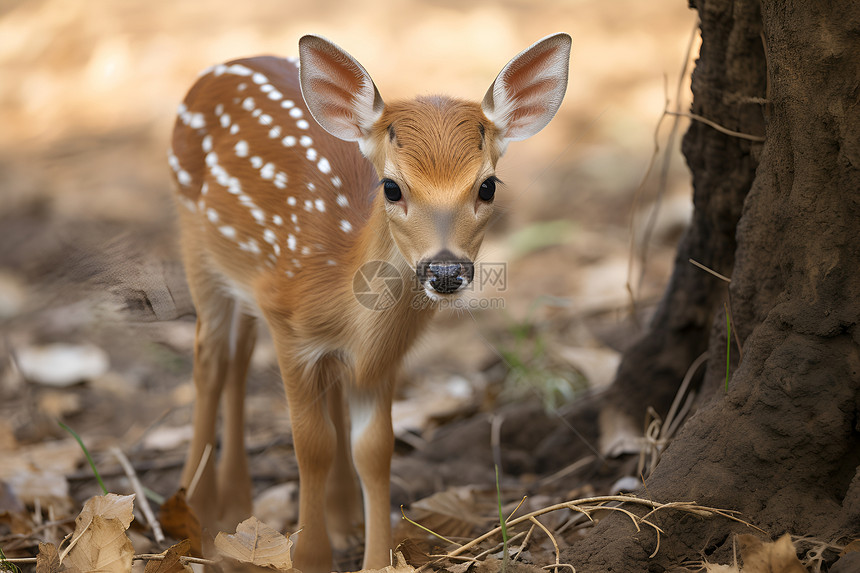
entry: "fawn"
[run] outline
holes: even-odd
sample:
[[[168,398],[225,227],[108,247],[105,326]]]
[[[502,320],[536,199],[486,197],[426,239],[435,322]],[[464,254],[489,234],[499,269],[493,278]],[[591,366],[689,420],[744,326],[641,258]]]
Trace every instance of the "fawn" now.
[[[196,393],[193,416],[193,437],[182,478],[184,488],[198,475],[190,503],[205,526],[231,526],[251,515],[251,482],[244,442],[244,397],[247,372],[256,337],[256,319],[261,316],[271,332],[285,388],[300,476],[299,533],[294,565],[305,573],[330,571],[333,545],[350,543],[365,518],[364,568],[380,568],[390,563],[390,465],[394,439],[391,422],[391,403],[396,370],[403,356],[432,315],[434,301],[454,299],[474,279],[474,262],[493,209],[496,164],[509,142],[527,138],[545,127],[559,108],[566,90],[571,39],[564,33],[542,39],[513,58],[501,71],[480,103],[435,96],[385,104],[369,74],[353,57],[326,39],[310,35],[300,38],[300,60],[264,57],[232,61],[204,71],[181,104],[168,157],[175,176],[184,265],[197,314],[193,377]],[[220,463],[202,459],[204,451],[215,444],[219,401],[223,407]],[[357,295],[358,291],[390,287],[395,284],[384,304]]]

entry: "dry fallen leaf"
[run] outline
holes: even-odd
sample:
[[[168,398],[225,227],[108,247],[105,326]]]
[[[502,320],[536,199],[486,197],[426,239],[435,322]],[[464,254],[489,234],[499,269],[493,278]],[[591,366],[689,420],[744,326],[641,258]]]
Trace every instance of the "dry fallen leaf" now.
[[[746,534],[737,536],[743,561],[743,573],[808,573],[798,559],[790,536],[787,532],[775,542],[764,541],[755,536]]]
[[[202,542],[202,532],[199,520],[187,502],[184,489],[180,489],[161,506],[159,520],[165,533],[177,539],[188,539],[191,545],[190,550],[192,556],[203,557]]]
[[[56,546],[50,543],[39,543],[39,551],[37,555],[36,569],[36,573],[58,573],[66,570],[60,562],[58,550]]]
[[[126,528],[120,519],[114,518],[105,518],[100,515],[93,515],[88,526],[77,539],[76,543],[64,558],[63,563],[71,573],[79,573],[89,572],[130,573],[134,551],[132,544],[125,532]]]
[[[71,571],[113,571],[119,573],[129,573],[134,552],[132,545],[125,532],[133,519],[133,505],[134,495],[107,494],[102,496],[95,496],[85,502],[83,509],[76,519],[76,527],[69,544],[60,556],[60,561]]]
[[[76,520],[76,535],[78,532],[79,528],[85,528],[88,521],[97,515],[106,520],[112,519],[116,519],[123,525],[124,530],[129,527],[133,518],[133,503],[135,496],[134,494],[127,495],[109,494],[95,496],[86,501],[82,510]]]
[[[488,519],[483,516],[487,513],[480,507],[474,490],[469,487],[455,487],[432,495],[410,504],[410,518],[430,530],[447,537],[467,537],[477,528],[484,528],[488,523]]]
[[[240,562],[281,571],[288,571],[293,568],[290,553],[292,543],[289,538],[254,517],[250,517],[238,525],[235,534],[218,533],[215,542],[215,547],[220,555]]]
[[[190,540],[186,539],[172,546],[162,554],[166,555],[163,560],[159,561],[152,560],[147,563],[145,568],[144,573],[191,573],[192,569],[181,562],[180,557],[188,555],[191,548]]]
[[[359,573],[414,573],[415,568],[408,564],[401,551],[397,551],[394,556],[394,564],[385,567],[381,569],[365,569],[358,572]]]

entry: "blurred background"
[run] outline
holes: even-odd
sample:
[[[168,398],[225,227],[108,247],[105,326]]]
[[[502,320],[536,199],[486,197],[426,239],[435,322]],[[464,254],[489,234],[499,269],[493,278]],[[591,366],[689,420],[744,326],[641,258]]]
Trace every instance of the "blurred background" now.
[[[488,296],[504,298],[503,308],[444,313],[408,359],[396,412],[399,436],[413,443],[447,420],[489,410],[524,397],[554,409],[586,388],[609,383],[621,351],[638,333],[669,277],[675,246],[691,213],[690,179],[677,148],[685,126],[678,127],[659,211],[654,211],[663,156],[654,157],[656,139],[665,150],[674,118],[665,117],[655,133],[668,97],[685,112],[689,101],[689,77],[679,78],[686,60],[696,55],[695,15],[684,2],[624,0],[306,1],[0,0],[0,359],[0,447],[7,461],[0,479],[23,487],[37,475],[55,475],[55,496],[79,499],[95,490],[72,447],[66,457],[35,449],[65,437],[54,421],[59,418],[78,429],[96,452],[118,444],[152,472],[147,485],[161,495],[170,495],[190,432],[190,372],[194,325],[178,261],[166,149],[177,106],[201,69],[224,60],[258,54],[295,55],[300,35],[318,33],[340,44],[367,68],[385,100],[438,92],[479,100],[509,58],[545,35],[563,30],[573,36],[570,84],[559,114],[541,134],[510,146],[497,174],[506,183],[497,196],[497,217],[487,235],[483,259],[506,264],[505,282]],[[260,489],[290,472],[278,447],[289,448],[284,401],[270,344],[262,339],[252,369],[249,437]],[[638,255],[643,245],[650,227],[646,264]],[[652,158],[658,163],[640,187]]]

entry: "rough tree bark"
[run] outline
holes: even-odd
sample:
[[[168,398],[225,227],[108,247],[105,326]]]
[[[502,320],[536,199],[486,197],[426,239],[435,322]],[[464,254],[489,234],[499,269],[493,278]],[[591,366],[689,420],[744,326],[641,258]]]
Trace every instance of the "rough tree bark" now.
[[[696,216],[680,250],[673,279],[647,340],[628,352],[616,379],[616,394],[635,384],[657,388],[661,407],[688,365],[705,346],[698,334],[707,330],[709,355],[702,388],[708,398],[667,450],[641,493],[659,501],[687,500],[740,511],[750,521],[774,536],[787,532],[835,541],[860,531],[860,194],[860,9],[854,0],[820,2],[769,0],[697,0],[704,42],[694,77],[694,112],[735,131],[757,134],[767,125],[764,146],[739,140],[694,122],[683,144],[694,177]],[[614,515],[602,521],[591,535],[563,555],[580,572],[662,571],[687,559],[730,561],[733,532],[749,530],[728,520],[691,518],[665,514],[657,519],[664,531],[658,556],[649,559],[657,541],[650,531],[635,532],[627,519]],[[743,346],[743,357],[724,392],[726,330],[720,288],[688,272],[685,249],[700,249],[700,261],[729,276],[734,325]],[[614,399],[617,413],[640,421],[645,413],[629,400]],[[690,341],[678,340],[678,325],[690,325]],[[753,171],[759,151],[761,160],[752,179],[743,179]],[[706,244],[697,244],[696,237],[710,237]],[[652,345],[650,356],[640,346]]]

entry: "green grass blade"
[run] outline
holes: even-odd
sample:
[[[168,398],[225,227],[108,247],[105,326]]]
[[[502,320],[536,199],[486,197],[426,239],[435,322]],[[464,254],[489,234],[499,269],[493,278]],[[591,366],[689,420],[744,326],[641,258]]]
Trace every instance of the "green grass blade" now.
[[[1,548],[0,550],[0,571],[6,571],[14,573],[20,573],[20,570],[14,563],[8,562],[6,557]]]
[[[77,441],[84,453],[99,484],[105,496],[108,492],[108,491],[97,469],[93,459],[83,442],[77,433],[61,421],[58,420],[58,424],[65,430],[72,435],[73,438]]]

